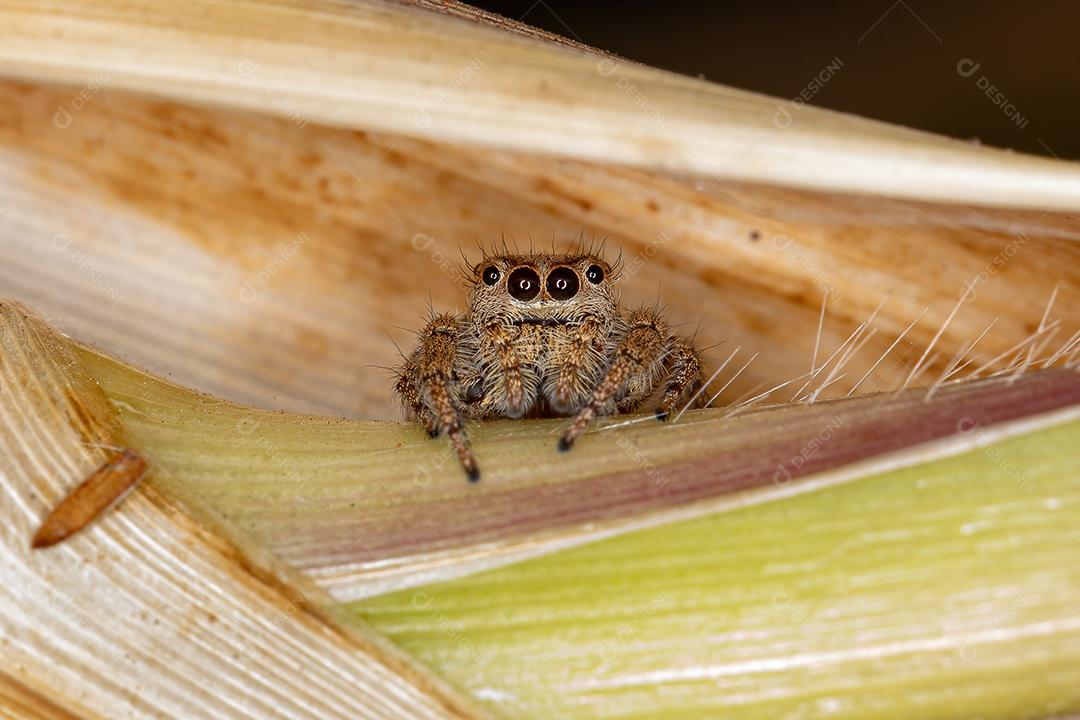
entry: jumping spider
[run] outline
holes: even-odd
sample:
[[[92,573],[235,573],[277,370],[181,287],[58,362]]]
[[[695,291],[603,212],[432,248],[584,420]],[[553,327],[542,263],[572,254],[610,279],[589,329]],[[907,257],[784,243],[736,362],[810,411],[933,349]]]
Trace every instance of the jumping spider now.
[[[596,416],[633,411],[654,394],[660,379],[667,379],[654,413],[660,421],[701,387],[703,376],[699,354],[690,340],[675,335],[657,308],[620,309],[616,288],[617,270],[594,251],[583,250],[569,254],[540,253],[492,255],[464,271],[471,288],[467,312],[459,315],[436,314],[420,333],[417,348],[398,370],[395,390],[407,415],[414,417],[433,437],[446,432],[470,481],[478,481],[480,473],[463,429],[463,419],[575,416],[558,443],[560,451],[567,451]]]

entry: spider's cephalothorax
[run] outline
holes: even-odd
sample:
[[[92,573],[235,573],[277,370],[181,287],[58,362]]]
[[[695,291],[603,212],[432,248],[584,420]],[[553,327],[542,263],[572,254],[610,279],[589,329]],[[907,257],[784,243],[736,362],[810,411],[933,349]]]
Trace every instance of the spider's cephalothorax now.
[[[592,252],[565,254],[492,255],[465,271],[472,285],[467,313],[435,315],[421,332],[417,348],[399,370],[396,391],[407,413],[415,417],[433,437],[446,431],[470,480],[479,480],[479,471],[464,432],[463,420],[502,417],[576,416],[559,441],[559,450],[567,450],[596,416],[632,411],[655,393],[659,380],[666,379],[655,409],[661,420],[702,386],[700,357],[690,341],[673,334],[657,308],[620,309],[615,284],[616,269]]]

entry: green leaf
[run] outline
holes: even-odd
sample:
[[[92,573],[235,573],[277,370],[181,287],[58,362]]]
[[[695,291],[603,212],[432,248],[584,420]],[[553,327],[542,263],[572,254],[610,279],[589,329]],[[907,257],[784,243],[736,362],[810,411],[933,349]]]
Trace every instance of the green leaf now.
[[[1043,717],[1080,711],[1080,508],[1080,423],[1075,420],[1036,432],[987,444],[961,455],[887,472],[786,500],[630,534],[477,575],[354,603],[354,610],[444,676],[453,679],[506,714],[513,717],[698,718],[828,717],[832,718]]]

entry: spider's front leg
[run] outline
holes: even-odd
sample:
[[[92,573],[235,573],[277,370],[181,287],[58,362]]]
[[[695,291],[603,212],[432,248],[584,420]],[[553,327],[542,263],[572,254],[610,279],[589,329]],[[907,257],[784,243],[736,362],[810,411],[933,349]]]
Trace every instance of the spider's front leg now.
[[[688,341],[671,334],[666,323],[654,309],[643,308],[631,312],[627,318],[628,330],[616,351],[613,361],[594,390],[589,401],[579,412],[559,441],[559,449],[566,452],[607,404],[622,393],[618,403],[619,411],[631,411],[652,393],[656,374],[662,369],[667,376],[667,384],[656,411],[657,419],[665,419],[676,404],[699,387],[702,381],[701,363],[697,353]]]
[[[438,437],[439,431],[434,415],[428,410],[418,383],[419,375],[419,352],[416,352],[409,358],[404,366],[399,372],[395,390],[407,416],[411,415],[424,427],[430,438]]]
[[[694,397],[702,386],[704,379],[700,357],[697,351],[689,341],[679,336],[671,336],[664,357],[664,364],[667,375],[666,385],[655,412],[658,420],[665,421],[673,409],[689,397]]]
[[[451,315],[439,315],[432,319],[421,333],[417,349],[407,362],[400,374],[397,386],[398,393],[407,410],[411,410],[432,437],[442,432],[446,433],[470,481],[479,481],[480,474],[465,433],[461,413],[458,406],[457,387],[453,371],[462,331],[458,319]]]

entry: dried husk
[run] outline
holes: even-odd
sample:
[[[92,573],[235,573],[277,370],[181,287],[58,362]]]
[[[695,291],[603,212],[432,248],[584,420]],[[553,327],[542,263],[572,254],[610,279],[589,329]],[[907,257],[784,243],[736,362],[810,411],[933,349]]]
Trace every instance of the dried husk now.
[[[351,421],[254,410],[173,386],[84,348],[81,359],[116,405],[133,441],[174,484],[196,491],[232,522],[343,601],[452,578],[623,533],[805,493],[881,471],[967,451],[990,433],[999,438],[1059,422],[1080,404],[1080,373],[1056,369],[945,386],[929,398],[925,389],[812,404],[695,412],[668,424],[645,416],[613,418],[582,438],[571,454],[555,452],[555,440],[565,424],[561,420],[488,422],[473,429],[473,443],[485,477],[478,487],[467,483],[447,442],[432,440],[413,424]]]
[[[249,544],[204,510],[206,522],[197,520],[175,493],[165,492],[150,477],[89,530],[47,550],[31,550],[31,539],[39,522],[74,485],[100,465],[109,448],[128,442],[115,408],[82,366],[69,342],[17,304],[0,303],[0,546],[3,587],[0,597],[0,709],[17,717],[115,717],[119,715],[187,717],[468,718],[486,716],[472,702],[422,670],[365,626],[334,614],[325,596],[257,547]]]
[[[1031,333],[1056,286],[1065,321],[1059,341],[1075,329],[1080,303],[1075,216],[1080,190],[1075,166],[977,147],[812,108],[798,110],[787,127],[776,127],[773,115],[791,104],[623,62],[609,75],[597,67],[611,58],[512,36],[432,13],[377,3],[248,4],[225,7],[193,1],[180,4],[6,5],[0,73],[24,79],[0,83],[0,137],[7,161],[0,196],[0,294],[28,301],[68,332],[201,390],[260,406],[360,417],[396,417],[380,367],[397,361],[387,331],[406,347],[428,306],[463,310],[457,256],[507,235],[521,245],[596,235],[622,251],[627,304],[663,298],[674,321],[700,327],[699,340],[761,354],[720,400],[806,372],[823,295],[830,295],[822,345],[834,347],[887,297],[875,321],[878,335],[857,354],[833,390],[843,392],[914,319],[916,324],[863,390],[898,386],[971,283],[975,288],[935,345],[934,370],[995,321],[978,350],[990,359]],[[667,120],[661,123],[626,96],[627,82]]]
[[[71,335],[193,388],[264,408],[369,418],[396,417],[382,370],[397,358],[386,331],[405,341],[428,307],[462,309],[456,255],[506,234],[520,244],[598,235],[623,251],[626,303],[664,298],[673,321],[702,324],[698,339],[759,356],[718,400],[723,403],[806,373],[818,347],[831,351],[870,315],[876,332],[826,394],[844,395],[911,322],[913,327],[859,391],[899,388],[921,357],[927,383],[985,329],[973,365],[1001,355],[987,372],[1053,351],[1079,324],[1078,166],[1017,155],[767,98],[418,10],[373,2],[148,3],[83,1],[60,6],[9,2],[0,12],[0,297],[23,300]],[[717,453],[761,421],[808,433],[833,412],[882,423],[866,404],[690,415],[662,435],[646,423],[589,435],[592,453],[549,460],[552,425],[503,423],[475,428],[478,452],[502,481],[544,487],[547,473],[597,480],[596,457],[625,481],[707,457],[698,493],[676,473],[671,487],[686,506],[658,496],[633,506],[576,497],[577,520],[537,512],[538,525],[487,544],[463,523],[429,523],[440,531],[394,555],[391,511],[380,516],[372,483],[414,483],[416,468],[437,462],[425,498],[460,513],[465,491],[497,501],[500,487],[462,485],[448,457],[409,426],[270,415],[164,385],[86,348],[64,348],[64,375],[101,378],[126,427],[157,463],[151,482],[73,544],[86,566],[111,571],[123,556],[83,552],[102,536],[126,554],[155,536],[174,573],[131,590],[146,603],[181,574],[221,590],[217,597],[184,596],[192,609],[258,588],[261,599],[221,627],[221,643],[250,641],[238,622],[265,623],[286,593],[269,576],[297,588],[308,582],[266,550],[285,556],[340,599],[411,587],[353,608],[442,674],[464,685],[496,712],[605,716],[796,712],[835,716],[1048,716],[1077,710],[1074,534],[1068,521],[1076,486],[1073,383],[1060,371],[942,389],[928,405],[957,422],[965,408],[1008,410],[974,433],[898,434],[884,456],[856,437],[861,467],[841,452],[781,493],[724,486]],[[140,702],[127,688],[191,687],[185,666],[219,667],[206,691],[170,694],[179,714],[200,715],[228,683],[237,715],[268,711],[248,672],[208,645],[188,646],[160,677],[109,656],[93,672],[121,672],[72,696],[6,665],[0,669],[0,708],[30,716],[94,716],[110,702]],[[366,704],[385,691],[469,704],[369,631],[322,612],[286,619],[291,651],[337,666],[333,682],[389,659],[400,674],[349,680],[345,697]],[[8,455],[4,483],[27,494],[12,532],[29,542],[32,523],[104,457],[65,425],[46,421],[35,435],[5,415],[0,434],[62,449],[45,475],[30,475]],[[76,637],[100,651],[114,629],[140,648],[180,632],[113,615],[91,592],[116,582],[99,571],[82,584],[99,635]],[[327,716],[283,674],[284,655],[265,666],[285,712]],[[680,602],[623,644],[618,633],[648,606],[658,581]],[[26,642],[41,670],[81,668],[48,633]],[[214,585],[226,545],[273,571]],[[797,608],[779,618],[767,606],[774,573],[746,574],[767,553]],[[797,563],[848,529],[857,547],[833,568]],[[25,633],[70,609],[27,606],[5,594],[9,615]],[[995,447],[1029,463],[1033,485],[1017,496],[1007,469],[985,463]],[[10,388],[58,377],[48,364],[25,360]],[[710,540],[728,522],[747,532],[731,553],[716,554]],[[881,403],[918,430],[920,394]],[[891,653],[874,627],[915,638],[911,653]],[[896,552],[872,553],[878,526],[899,532]],[[81,579],[70,564],[48,578],[60,589]],[[978,523],[1012,513],[1017,525],[998,521],[986,545]],[[521,445],[537,460],[528,472],[510,466]],[[976,662],[955,660],[969,641],[979,646]],[[545,552],[551,554],[478,575],[470,573]],[[690,667],[710,668],[704,679],[685,682]],[[737,587],[729,607],[709,600]],[[445,585],[410,586],[465,575]],[[823,295],[829,305],[815,336]],[[764,633],[749,642],[737,628]]]
[[[847,391],[914,320],[915,326],[860,390],[892,389],[902,382],[973,280],[977,285],[936,343],[928,378],[993,322],[976,351],[988,360],[1031,334],[1056,287],[1055,315],[1064,321],[1059,342],[1076,329],[1080,303],[1075,220],[1062,215],[917,204],[709,184],[707,192],[652,173],[310,126],[299,131],[290,121],[185,107],[102,91],[67,130],[51,130],[11,171],[0,194],[0,291],[30,303],[67,332],[193,387],[264,407],[372,418],[401,417],[391,401],[386,367],[399,361],[392,337],[407,350],[430,304],[440,310],[464,309],[459,248],[477,258],[476,240],[489,244],[504,231],[522,244],[574,239],[582,229],[608,236],[609,253],[623,252],[625,304],[654,301],[659,291],[673,321],[697,328],[701,344],[726,343],[708,355],[715,366],[735,347],[759,356],[720,399],[722,403],[808,371],[823,297],[830,294],[820,345],[832,350],[885,300],[874,322],[878,334],[849,360],[847,373],[829,392]],[[27,144],[71,91],[8,84],[0,108],[14,119],[0,127],[9,148]]]
[[[134,444],[156,469],[145,485],[102,520],[53,551],[93,552],[94,579],[71,578],[82,589],[81,602],[53,610],[100,622],[91,638],[111,647],[161,640],[175,618],[153,616],[159,625],[100,620],[116,603],[94,604],[130,574],[142,581],[127,593],[137,599],[163,582],[140,575],[142,547],[120,538],[153,538],[153,562],[180,552],[170,569],[210,576],[193,540],[170,541],[169,526],[144,509],[177,493],[214,520],[197,534],[210,548],[228,546],[230,563],[242,558],[228,537],[255,551],[235,575],[265,584],[277,570],[295,585],[270,584],[294,605],[276,615],[341,624],[320,595],[258,547],[275,548],[339,598],[382,593],[396,581],[412,588],[352,604],[352,611],[503,716],[629,717],[719,712],[748,717],[813,710],[822,716],[919,715],[997,708],[1001,717],[1034,717],[1075,710],[1080,627],[1073,603],[1078,587],[1073,516],[1080,500],[1076,444],[1080,436],[1080,375],[1067,369],[947,385],[936,393],[866,396],[806,406],[751,409],[725,419],[708,410],[658,433],[637,424],[589,433],[571,455],[559,456],[551,447],[559,421],[487,424],[479,435],[493,481],[474,486],[438,465],[419,483],[416,464],[431,462],[430,443],[410,424],[330,420],[244,408],[168,384],[87,349],[71,347],[22,309],[4,304],[4,357],[26,358],[4,366],[4,425],[19,436],[70,433],[80,453],[119,441]],[[58,363],[65,381],[97,398],[97,409],[69,409],[70,423],[43,419],[34,434],[11,418],[28,414],[12,376],[46,389]],[[212,662],[200,653],[231,628],[187,622],[175,642],[177,655]],[[344,623],[344,639],[367,638],[359,647],[412,666],[364,630]],[[18,596],[4,610],[11,627],[35,627],[41,622]],[[25,519],[10,529],[16,564],[33,562]],[[212,612],[231,580],[208,597],[189,591],[190,612]],[[378,692],[386,678],[350,678],[359,694]],[[470,503],[502,517],[493,527],[467,515]],[[72,663],[43,641],[43,668]],[[346,580],[323,571],[352,561],[362,570]],[[186,665],[176,658],[154,687],[169,685]],[[5,487],[16,490],[32,480],[5,469]],[[291,652],[328,652],[294,636]],[[19,684],[11,695],[21,702],[43,688]],[[73,698],[48,687],[48,697],[71,709]],[[169,522],[193,521],[173,500]],[[260,663],[245,656],[240,683]],[[412,675],[424,687],[444,688],[442,681]],[[431,525],[420,518],[440,511],[445,522]],[[251,622],[272,610],[251,605]],[[97,416],[107,418],[114,431],[103,434]]]

